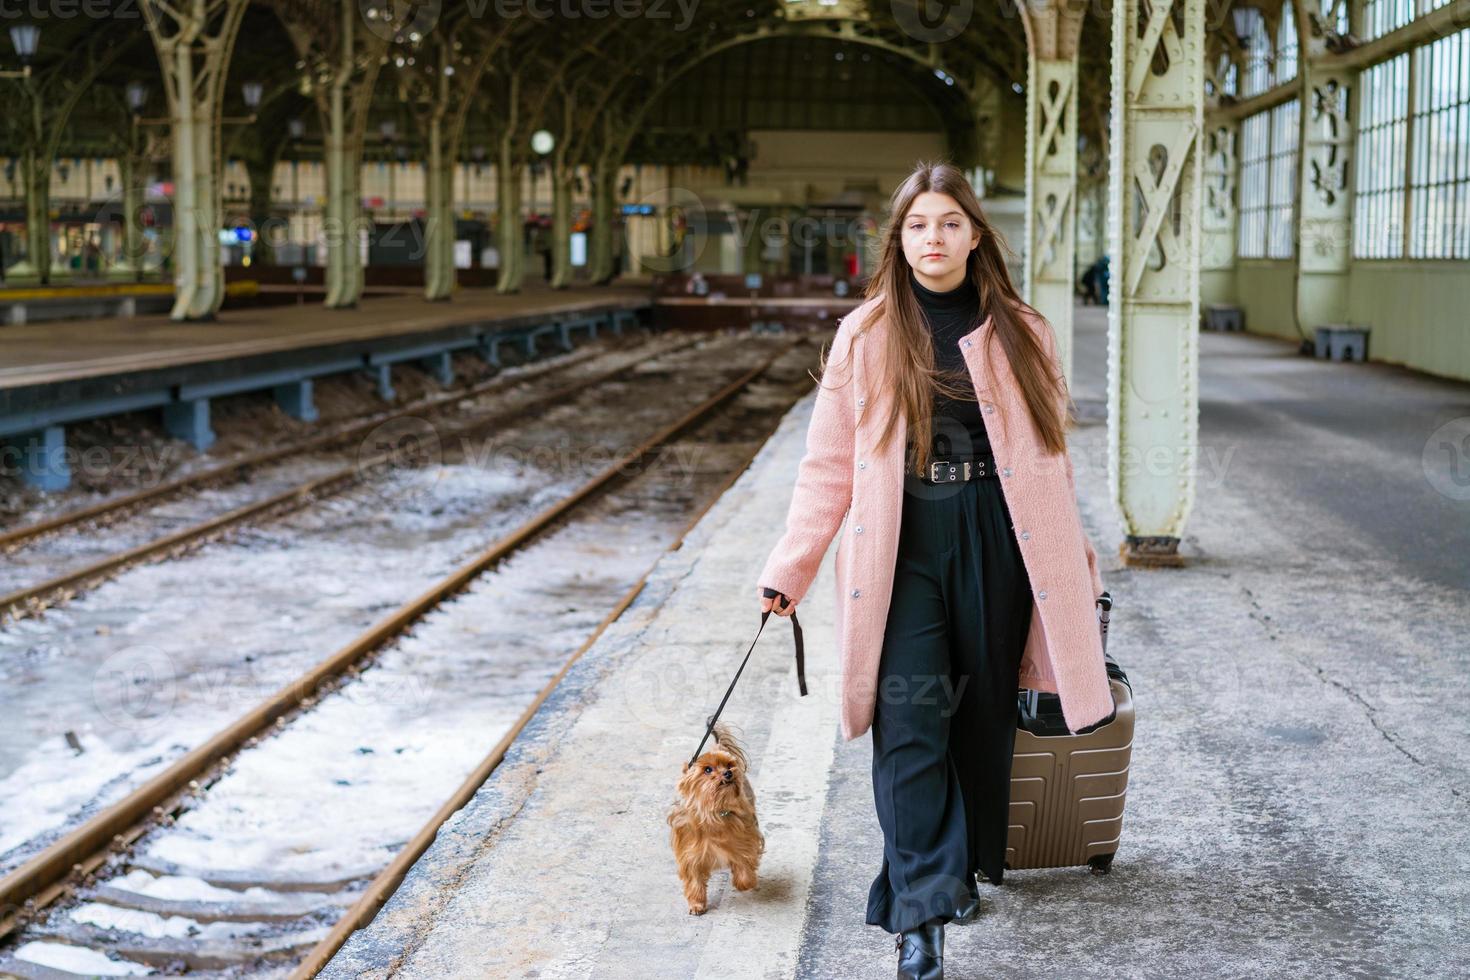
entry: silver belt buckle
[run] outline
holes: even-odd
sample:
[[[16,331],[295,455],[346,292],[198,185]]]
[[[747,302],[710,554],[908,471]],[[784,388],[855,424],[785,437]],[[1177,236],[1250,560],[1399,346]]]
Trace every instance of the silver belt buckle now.
[[[956,466],[948,460],[934,460],[929,465],[929,474],[931,482],[937,483],[942,482],[954,482],[958,479]],[[941,478],[937,469],[939,467],[947,467],[948,473],[946,477]]]

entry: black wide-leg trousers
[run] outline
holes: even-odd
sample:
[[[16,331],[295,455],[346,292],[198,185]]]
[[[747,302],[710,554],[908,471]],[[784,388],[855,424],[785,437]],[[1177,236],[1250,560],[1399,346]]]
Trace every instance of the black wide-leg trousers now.
[[[870,888],[866,922],[897,934],[933,919],[948,921],[976,889],[977,872],[999,885],[1003,874],[1009,818],[1009,785],[1015,737],[1019,667],[1033,609],[1031,589],[998,478],[934,486],[907,475],[894,580],[881,657],[872,734],[874,803],[885,840],[882,866]]]

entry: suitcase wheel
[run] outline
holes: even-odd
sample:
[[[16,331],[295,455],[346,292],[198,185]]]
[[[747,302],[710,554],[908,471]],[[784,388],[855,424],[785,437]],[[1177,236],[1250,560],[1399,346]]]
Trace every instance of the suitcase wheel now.
[[[1088,864],[1093,875],[1103,875],[1108,874],[1114,857],[1114,853],[1107,853],[1109,854],[1097,855],[1089,859]]]

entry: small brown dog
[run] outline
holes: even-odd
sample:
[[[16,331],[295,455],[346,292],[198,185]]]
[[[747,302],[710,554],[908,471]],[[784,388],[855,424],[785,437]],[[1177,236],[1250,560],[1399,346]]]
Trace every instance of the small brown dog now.
[[[744,891],[757,887],[757,868],[766,843],[758,825],[754,793],[748,778],[745,751],[722,724],[716,724],[712,733],[716,744],[687,765],[677,784],[679,796],[668,815],[672,846],[691,915],[703,914],[707,908],[707,883],[712,872],[721,866],[730,868],[734,889]]]

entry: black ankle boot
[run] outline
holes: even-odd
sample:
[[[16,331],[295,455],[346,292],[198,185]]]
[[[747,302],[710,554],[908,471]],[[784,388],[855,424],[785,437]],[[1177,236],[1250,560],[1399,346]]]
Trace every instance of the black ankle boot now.
[[[943,932],[944,924],[942,920],[932,920],[912,930],[901,932],[896,936],[895,942],[899,952],[897,971],[897,980],[943,980]]]
[[[951,923],[957,925],[967,925],[974,921],[980,912],[981,900],[977,890],[972,887],[964,902],[957,908]]]

